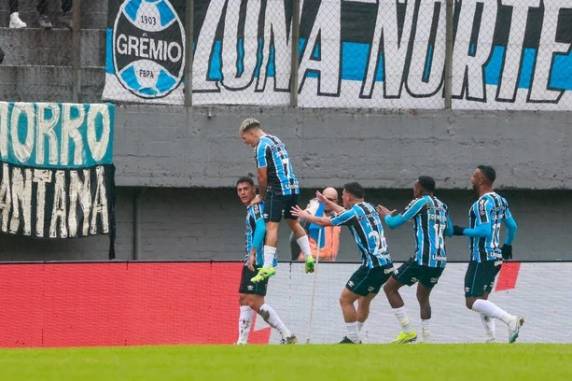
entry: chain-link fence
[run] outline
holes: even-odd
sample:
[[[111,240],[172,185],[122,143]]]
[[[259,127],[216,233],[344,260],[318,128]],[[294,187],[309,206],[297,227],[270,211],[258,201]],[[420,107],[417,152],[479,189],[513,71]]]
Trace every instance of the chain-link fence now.
[[[572,3],[564,0],[502,0],[248,0],[116,0],[90,2],[75,0],[74,7],[90,8],[78,22],[94,27],[89,12],[100,21],[102,12],[107,12],[107,23],[94,25],[105,30],[52,31],[0,29],[0,44],[7,53],[4,66],[0,67],[0,95],[9,100],[60,101],[98,101],[200,105],[239,105],[405,109],[536,109],[572,110]],[[0,6],[0,20],[7,20],[7,5]]]

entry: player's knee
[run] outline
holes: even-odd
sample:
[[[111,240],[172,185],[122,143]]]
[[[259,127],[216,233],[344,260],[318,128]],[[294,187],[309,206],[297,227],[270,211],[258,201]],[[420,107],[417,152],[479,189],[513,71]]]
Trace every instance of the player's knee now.
[[[387,282],[383,287],[383,289],[386,294],[392,294],[396,292],[397,290],[393,283],[394,282]]]
[[[472,310],[472,307],[474,303],[475,299],[473,298],[467,298],[466,301],[466,307],[470,310]]]

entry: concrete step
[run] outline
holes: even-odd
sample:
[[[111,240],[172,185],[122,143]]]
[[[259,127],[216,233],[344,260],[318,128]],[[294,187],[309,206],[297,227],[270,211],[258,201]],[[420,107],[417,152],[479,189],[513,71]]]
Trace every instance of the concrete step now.
[[[71,31],[64,29],[57,29],[49,30],[28,28],[24,29],[16,29],[0,28],[0,46],[4,51],[6,56],[4,61],[4,65],[51,65],[60,66],[71,65],[72,55],[72,36]],[[105,32],[101,30],[87,29],[81,31],[81,66],[104,66],[105,58]]]
[[[107,0],[83,0],[81,6],[81,25],[82,29],[104,29],[107,24],[107,10],[108,4]],[[37,0],[19,0],[19,12],[22,19],[27,23],[29,27],[38,27],[37,23],[38,15],[36,10]],[[0,3],[0,26],[8,26],[9,18],[9,13],[8,0],[2,0]],[[49,10],[48,14],[52,20],[52,22],[56,21],[61,12],[61,8],[60,1],[50,1],[48,8]]]
[[[73,101],[73,74],[71,66],[22,66],[0,65],[0,101],[23,101],[32,102],[36,101],[69,102]],[[82,67],[81,72],[82,84],[80,102],[100,102],[105,79],[104,69],[99,67]]]

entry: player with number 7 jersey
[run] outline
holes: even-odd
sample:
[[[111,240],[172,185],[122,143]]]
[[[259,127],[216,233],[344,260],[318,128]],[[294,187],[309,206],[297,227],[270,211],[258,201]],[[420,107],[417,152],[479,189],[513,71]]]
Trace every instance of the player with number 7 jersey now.
[[[334,217],[316,217],[297,206],[292,209],[292,214],[310,223],[314,223],[324,226],[347,226],[352,234],[362,258],[362,263],[349,279],[341,293],[340,302],[347,330],[347,334],[340,343],[361,343],[359,333],[368,316],[370,304],[394,270],[393,264],[388,249],[380,216],[374,207],[364,200],[365,192],[359,183],[349,183],[344,186],[342,194],[343,207],[329,200],[317,192],[317,197],[320,202],[325,203],[327,208],[339,214]],[[354,305],[355,301],[359,302],[356,310]]]

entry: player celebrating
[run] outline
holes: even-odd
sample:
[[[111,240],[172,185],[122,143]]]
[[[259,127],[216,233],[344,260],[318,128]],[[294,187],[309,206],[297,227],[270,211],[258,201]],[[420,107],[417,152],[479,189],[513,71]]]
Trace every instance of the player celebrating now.
[[[239,319],[239,337],[236,344],[247,344],[249,333],[253,318],[253,311],[257,313],[273,328],[279,331],[282,337],[282,343],[293,344],[297,342],[296,338],[285,325],[276,312],[264,299],[267,289],[267,279],[254,283],[250,280],[256,273],[256,269],[262,265],[263,260],[262,249],[265,233],[265,223],[262,215],[264,208],[264,203],[251,204],[256,195],[256,190],[253,180],[249,177],[241,177],[236,184],[236,190],[241,203],[247,207],[246,224],[246,250],[239,291],[240,314]]]
[[[500,270],[503,258],[508,259],[512,258],[512,242],[517,230],[517,225],[509,209],[507,200],[493,191],[493,184],[496,178],[495,170],[489,166],[481,165],[472,173],[471,182],[478,199],[471,207],[469,212],[470,228],[465,228],[454,226],[454,235],[462,235],[470,237],[470,260],[465,279],[465,287],[466,307],[480,314],[489,342],[495,342],[495,324],[493,319],[499,319],[508,326],[508,343],[514,343],[518,337],[520,328],[525,320],[521,317],[510,314],[488,300],[489,295],[493,288],[496,276]],[[501,223],[504,223],[507,229],[507,233],[504,246],[499,247]]]
[[[448,207],[434,195],[435,189],[435,182],[433,178],[426,176],[420,176],[413,186],[414,198],[401,215],[395,211],[391,211],[383,205],[378,205],[377,210],[391,229],[397,228],[410,220],[414,220],[414,231],[416,242],[416,254],[400,267],[392,276],[384,286],[384,291],[396,317],[403,329],[393,343],[406,343],[415,341],[417,337],[416,333],[412,328],[404,306],[404,302],[398,290],[405,285],[410,286],[417,282],[417,297],[420,307],[420,312],[423,342],[428,342],[430,338],[430,329],[431,307],[429,301],[431,290],[437,283],[446,265],[446,253],[444,237],[446,232],[451,235],[453,227],[448,215]]]
[[[362,264],[353,274],[342,291],[340,298],[340,302],[344,319],[346,324],[347,334],[340,343],[360,343],[359,332],[368,316],[370,304],[393,271],[393,265],[389,254],[380,216],[372,205],[364,201],[365,192],[359,183],[349,183],[344,186],[342,195],[343,207],[340,206],[324,197],[320,192],[316,194],[320,202],[325,203],[329,209],[336,211],[338,215],[334,217],[316,217],[297,206],[292,209],[292,214],[310,222],[325,226],[348,226],[362,255]],[[357,300],[358,306],[357,312],[354,305]]]
[[[249,117],[243,121],[240,127],[240,136],[245,144],[255,147],[259,192],[253,203],[264,201],[267,209],[265,214],[266,224],[266,239],[264,247],[264,255],[263,266],[253,278],[253,282],[259,282],[275,274],[276,271],[272,263],[276,255],[278,240],[278,228],[283,215],[295,236],[297,242],[305,257],[306,263],[305,272],[314,272],[314,263],[308,238],[304,229],[290,211],[293,206],[297,204],[299,191],[299,184],[285,146],[277,137],[267,134],[262,130],[260,121]]]

